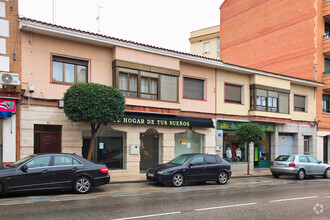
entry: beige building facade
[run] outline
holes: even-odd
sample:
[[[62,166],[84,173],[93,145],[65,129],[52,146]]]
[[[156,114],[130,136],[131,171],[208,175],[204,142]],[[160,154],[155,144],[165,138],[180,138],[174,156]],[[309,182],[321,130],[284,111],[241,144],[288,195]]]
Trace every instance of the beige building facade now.
[[[118,88],[125,95],[126,101],[125,117],[120,121],[103,126],[99,132],[92,160],[107,165],[113,178],[126,177],[133,180],[143,177],[147,168],[155,164],[166,162],[183,153],[204,153],[217,154],[232,162],[233,170],[245,170],[247,163],[247,147],[236,142],[233,134],[238,123],[257,122],[268,131],[263,142],[251,147],[251,167],[264,167],[287,146],[279,148],[279,139],[285,136],[287,144],[292,142],[292,151],[301,152],[298,142],[304,141],[302,135],[310,137],[309,141],[313,154],[317,154],[314,144],[316,128],[313,123],[315,115],[315,104],[314,89],[323,85],[314,81],[290,77],[227,64],[217,60],[158,48],[54,25],[30,19],[21,19],[19,23],[21,36],[22,72],[21,77],[22,93],[20,125],[20,158],[39,152],[59,152],[74,153],[85,156],[90,142],[90,124],[82,122],[70,122],[64,114],[62,98],[66,90],[72,85],[79,82],[88,82],[99,83]],[[295,111],[295,94],[303,97],[304,110]],[[268,106],[253,104],[272,97],[275,104],[269,112]],[[305,132],[295,131],[297,126],[303,127]],[[258,93],[271,95],[261,96],[252,95]],[[231,154],[226,150],[230,148]]]

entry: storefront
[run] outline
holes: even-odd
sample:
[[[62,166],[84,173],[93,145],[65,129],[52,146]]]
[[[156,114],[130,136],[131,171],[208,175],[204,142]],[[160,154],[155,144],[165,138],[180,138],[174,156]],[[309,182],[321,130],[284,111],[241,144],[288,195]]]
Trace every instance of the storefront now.
[[[16,105],[16,100],[14,99],[0,99],[0,166],[4,163],[8,163],[15,162],[16,160]]]
[[[116,170],[131,170],[132,166],[136,166],[136,159],[138,159],[139,173],[145,173],[147,169],[154,165],[168,161],[179,155],[186,153],[215,153],[214,129],[213,120],[210,118],[204,118],[186,117],[175,115],[148,113],[132,112],[126,112],[122,120],[110,124],[99,131],[96,140],[96,145],[92,157],[93,161],[99,163],[105,163],[109,169]],[[90,140],[90,131],[87,130],[83,132],[83,148],[82,153],[85,158],[87,156]],[[213,144],[209,146],[205,144],[205,140],[208,140],[208,143]]]
[[[248,163],[248,150],[247,144],[239,143],[236,139],[235,135],[235,131],[240,125],[244,123],[249,123],[245,122],[227,121],[219,120],[217,122],[218,138],[218,142],[219,146],[223,146],[222,156],[228,161],[234,164],[237,163]],[[266,168],[270,166],[271,154],[271,134],[275,132],[275,124],[258,123],[265,132],[264,138],[261,142],[254,145],[254,160],[253,162],[254,168]],[[220,152],[221,155],[221,149]]]

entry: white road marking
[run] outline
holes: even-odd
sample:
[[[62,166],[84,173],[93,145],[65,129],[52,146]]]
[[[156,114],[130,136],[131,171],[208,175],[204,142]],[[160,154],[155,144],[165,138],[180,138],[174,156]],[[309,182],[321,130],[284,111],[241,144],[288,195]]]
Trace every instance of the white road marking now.
[[[330,196],[325,197],[328,199],[330,199]]]
[[[18,205],[31,204],[35,202],[18,202],[16,203],[10,203],[4,204],[0,204],[0,206],[5,206],[14,205]]]
[[[295,198],[283,199],[279,200],[275,200],[269,201],[270,203],[279,202],[291,201],[295,200],[299,200],[310,199],[317,198],[320,196],[311,196],[309,197],[305,197]]]
[[[123,220],[136,219],[147,218],[161,216],[170,215],[181,214],[180,210],[179,212],[173,212],[165,213],[155,214],[140,216],[130,217],[124,218],[112,219],[115,220]]]
[[[255,205],[258,203],[246,203],[244,204],[229,205],[225,206],[213,207],[198,209],[193,209],[196,211],[202,211],[216,209],[220,209],[234,207],[239,207],[244,206]]]

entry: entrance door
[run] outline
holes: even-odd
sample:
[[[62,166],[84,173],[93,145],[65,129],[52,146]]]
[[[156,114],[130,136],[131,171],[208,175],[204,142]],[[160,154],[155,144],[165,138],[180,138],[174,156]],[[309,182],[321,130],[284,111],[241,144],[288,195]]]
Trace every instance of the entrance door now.
[[[323,155],[323,161],[324,163],[328,163],[329,162],[328,159],[328,155],[330,152],[328,150],[328,136],[325,136],[323,139],[323,148],[324,146]]]
[[[150,133],[147,131],[146,133],[142,133],[140,136],[141,143],[140,144],[140,171],[145,173],[147,169],[159,163],[159,134],[154,132]]]
[[[278,155],[293,155],[293,136],[290,134],[279,134],[278,139]]]
[[[55,125],[34,125],[34,153],[60,153],[61,151],[61,126]]]

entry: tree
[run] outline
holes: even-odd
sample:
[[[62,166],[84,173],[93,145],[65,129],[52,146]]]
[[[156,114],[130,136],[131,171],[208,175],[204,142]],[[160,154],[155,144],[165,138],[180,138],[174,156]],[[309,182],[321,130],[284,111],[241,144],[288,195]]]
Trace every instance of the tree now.
[[[264,137],[264,131],[258,124],[254,123],[247,123],[245,124],[241,124],[237,130],[235,132],[236,139],[241,143],[249,143],[247,144],[254,143],[259,143]],[[250,162],[249,155],[249,146],[247,147],[248,161],[247,174],[249,174],[249,166]]]
[[[96,135],[102,123],[105,125],[109,122],[113,122],[119,120],[121,120],[124,114],[125,104],[125,99],[121,92],[115,88],[108,86],[95,83],[78,83],[69,88],[64,95],[64,111],[69,120],[74,122],[81,121],[89,122],[91,127],[91,140],[88,154],[87,159],[91,160],[92,153],[94,148],[94,144]]]

